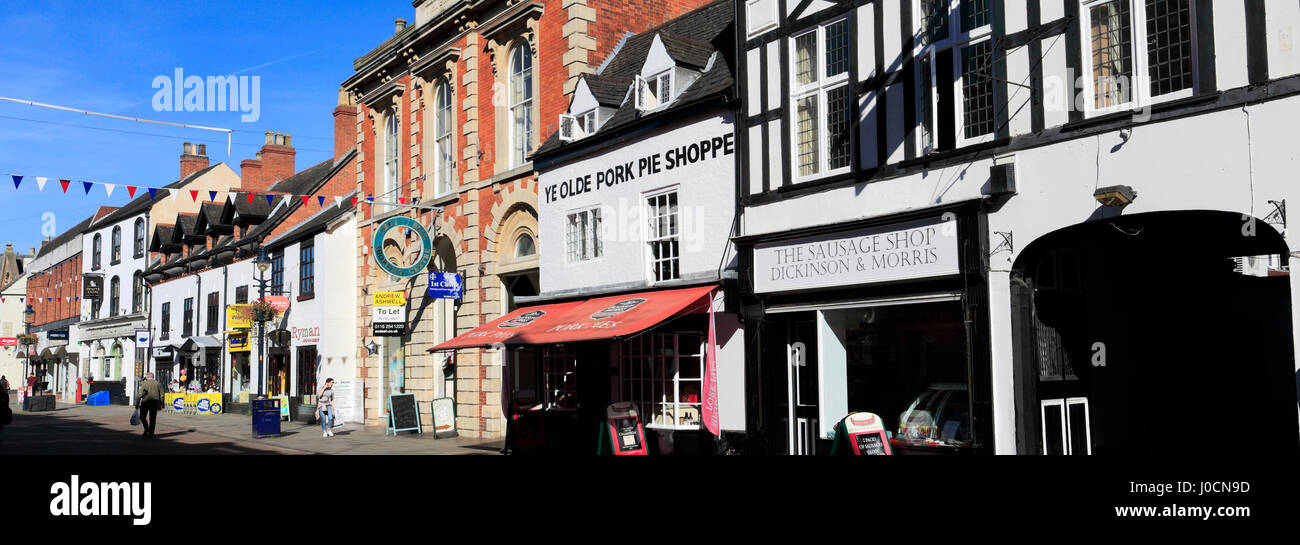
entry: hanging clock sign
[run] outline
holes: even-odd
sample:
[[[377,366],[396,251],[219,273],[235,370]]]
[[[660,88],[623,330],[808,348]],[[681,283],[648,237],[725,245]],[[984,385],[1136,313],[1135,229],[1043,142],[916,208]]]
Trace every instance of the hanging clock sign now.
[[[414,219],[403,216],[388,218],[375,229],[372,245],[375,261],[381,269],[392,276],[401,277],[412,277],[425,271],[432,257],[432,239],[426,229]]]

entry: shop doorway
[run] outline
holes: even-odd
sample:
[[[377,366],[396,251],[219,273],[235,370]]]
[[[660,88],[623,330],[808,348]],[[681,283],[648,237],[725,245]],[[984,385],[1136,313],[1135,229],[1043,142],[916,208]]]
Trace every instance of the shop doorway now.
[[[818,356],[815,317],[805,313],[789,321],[789,342],[786,347],[787,361],[787,419],[789,455],[807,455],[816,454],[819,422],[818,415]]]
[[[1182,211],[1141,214],[1095,221],[1063,229],[1036,240],[1018,257],[1012,272],[1012,289],[1018,451],[1033,454],[1188,455],[1206,447],[1192,438],[1215,432],[1239,439],[1242,448],[1296,452],[1298,440],[1288,249],[1275,229],[1263,221],[1229,212]]]

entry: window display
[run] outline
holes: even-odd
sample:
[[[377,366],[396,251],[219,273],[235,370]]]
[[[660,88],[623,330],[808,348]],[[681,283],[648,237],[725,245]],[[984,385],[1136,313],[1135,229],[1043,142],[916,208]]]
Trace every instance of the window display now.
[[[694,429],[700,426],[703,369],[705,356],[703,335],[698,333],[666,333],[645,335],[618,343],[619,357],[611,374],[614,378],[613,398],[634,403],[640,413],[646,415],[647,424],[653,427],[668,427]]]

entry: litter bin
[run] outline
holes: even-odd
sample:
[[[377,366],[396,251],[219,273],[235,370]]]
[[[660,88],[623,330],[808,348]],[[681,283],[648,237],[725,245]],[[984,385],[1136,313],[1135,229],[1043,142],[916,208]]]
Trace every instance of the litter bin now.
[[[272,398],[268,399],[258,399],[250,400],[251,407],[252,435],[256,438],[279,436],[281,432],[280,425],[280,399]]]
[[[94,406],[106,406],[110,404],[111,397],[109,391],[103,390],[92,394],[87,397],[87,405]]]

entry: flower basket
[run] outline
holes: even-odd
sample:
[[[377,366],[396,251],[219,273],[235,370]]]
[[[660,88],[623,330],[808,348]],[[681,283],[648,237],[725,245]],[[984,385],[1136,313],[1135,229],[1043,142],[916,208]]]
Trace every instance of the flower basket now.
[[[248,320],[260,323],[268,322],[274,320],[276,313],[275,309],[270,303],[260,300],[252,303],[241,309],[241,317]]]
[[[34,345],[38,343],[38,339],[37,335],[33,334],[19,334],[17,337],[17,343],[23,346],[27,346]]]

